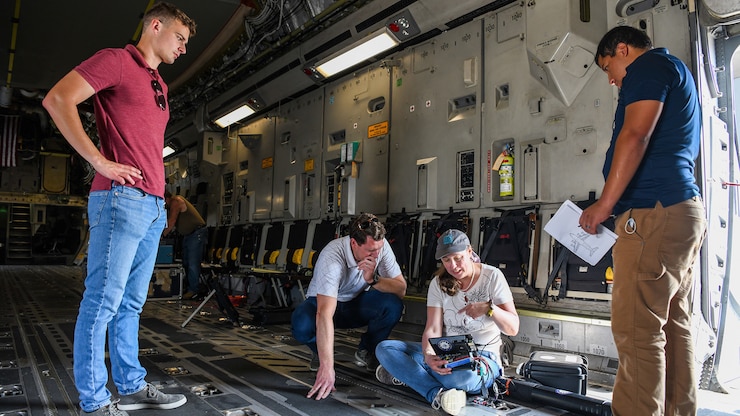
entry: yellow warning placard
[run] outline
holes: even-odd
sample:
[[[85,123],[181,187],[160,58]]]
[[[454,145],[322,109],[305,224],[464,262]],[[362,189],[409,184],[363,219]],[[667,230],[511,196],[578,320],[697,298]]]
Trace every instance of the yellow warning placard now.
[[[262,159],[261,165],[262,169],[266,169],[272,167],[273,165],[273,157],[269,157]]]
[[[368,138],[372,138],[388,134],[389,124],[388,120],[383,122],[378,123],[368,126]]]
[[[314,159],[306,159],[304,162],[304,172],[309,172],[314,170]]]

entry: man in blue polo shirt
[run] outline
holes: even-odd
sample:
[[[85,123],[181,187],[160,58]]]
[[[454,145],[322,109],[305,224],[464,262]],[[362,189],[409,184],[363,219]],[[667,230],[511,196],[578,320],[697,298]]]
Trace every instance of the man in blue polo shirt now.
[[[609,82],[620,89],[610,148],[607,152],[603,171],[606,181],[599,200],[583,212],[579,222],[586,232],[595,233],[597,225],[612,215],[616,215],[617,242],[613,249],[614,275],[611,322],[613,335],[619,356],[619,364],[613,393],[612,408],[614,415],[694,415],[696,411],[696,388],[689,294],[692,286],[692,268],[706,233],[705,213],[694,175],[695,161],[700,149],[701,112],[694,80],[686,65],[663,48],[653,48],[651,39],[641,30],[622,25],[607,32],[598,46],[595,61],[607,75]]]

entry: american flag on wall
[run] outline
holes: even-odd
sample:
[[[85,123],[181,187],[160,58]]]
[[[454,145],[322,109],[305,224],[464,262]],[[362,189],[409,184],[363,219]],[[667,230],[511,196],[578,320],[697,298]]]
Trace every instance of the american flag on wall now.
[[[16,115],[0,115],[1,121],[0,126],[0,157],[0,167],[16,167],[16,154],[17,138],[20,121],[20,116]]]

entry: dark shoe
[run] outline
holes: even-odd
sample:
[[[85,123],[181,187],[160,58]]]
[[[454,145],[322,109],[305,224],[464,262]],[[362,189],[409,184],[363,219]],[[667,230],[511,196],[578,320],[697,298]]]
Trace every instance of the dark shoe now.
[[[179,407],[186,403],[187,399],[183,394],[167,394],[160,392],[152,383],[147,383],[144,389],[136,393],[121,397],[118,406],[119,409],[126,410],[153,409],[165,410]]]
[[[184,295],[183,293],[182,299],[187,300],[189,300],[195,297],[196,295],[196,293],[191,291],[187,291]]]
[[[379,363],[374,354],[368,356],[366,367],[368,371],[375,373],[375,372],[378,366],[379,368]]]
[[[355,364],[360,367],[364,367],[373,372],[375,371],[378,365],[378,362],[374,355],[369,352],[370,351],[363,349],[359,349],[355,354]]]
[[[402,382],[389,373],[382,365],[378,365],[375,372],[376,378],[378,381],[384,384],[389,385],[401,386],[405,386],[405,383]]]
[[[88,412],[82,411],[81,415],[109,416],[129,416],[128,413],[118,408],[118,402],[117,400],[106,406],[102,407],[98,409],[93,412]]]
[[[320,367],[320,363],[318,354],[314,354],[309,364],[309,370],[314,372],[318,371],[319,367]]]
[[[363,367],[367,367],[367,363],[369,352],[368,350],[364,349],[360,349],[354,354],[355,360],[355,364],[358,366]]]

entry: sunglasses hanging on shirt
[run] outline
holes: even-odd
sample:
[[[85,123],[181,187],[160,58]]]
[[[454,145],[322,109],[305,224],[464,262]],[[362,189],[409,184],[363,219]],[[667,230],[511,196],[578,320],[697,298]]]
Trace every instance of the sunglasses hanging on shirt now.
[[[151,85],[155,93],[155,101],[162,111],[166,110],[167,101],[164,95],[162,87],[158,80],[152,80]]]

